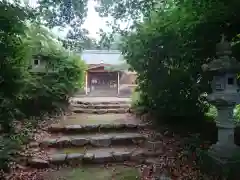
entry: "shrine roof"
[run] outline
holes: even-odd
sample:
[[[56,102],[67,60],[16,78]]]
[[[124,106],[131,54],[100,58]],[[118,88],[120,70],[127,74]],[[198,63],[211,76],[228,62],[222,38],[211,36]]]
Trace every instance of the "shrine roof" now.
[[[108,64],[114,64],[114,65],[123,63],[124,62],[123,57],[120,51],[116,50],[84,50],[81,54],[82,59],[84,60],[86,64],[99,64],[103,62],[103,63]]]

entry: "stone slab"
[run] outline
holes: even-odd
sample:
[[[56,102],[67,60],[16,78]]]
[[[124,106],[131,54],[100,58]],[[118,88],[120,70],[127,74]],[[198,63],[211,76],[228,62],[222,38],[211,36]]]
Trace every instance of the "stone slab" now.
[[[136,142],[145,140],[145,138],[142,134],[138,133],[129,133],[126,132],[122,133],[115,133],[101,134],[101,133],[86,135],[67,136],[63,136],[56,138],[52,138],[46,139],[42,142],[39,144],[44,144],[44,147],[69,147],[73,146],[80,147],[87,145],[95,146],[100,147],[104,147],[112,145],[122,145],[133,144]]]
[[[82,164],[83,159],[84,155],[85,154],[77,153],[70,153],[72,154],[67,154],[66,161],[67,164],[72,166],[76,166],[80,164]]]
[[[84,154],[78,153],[69,153],[71,154],[67,154],[67,156],[66,160],[82,160],[84,156]]]
[[[98,132],[108,132],[123,131],[123,130],[128,132],[131,131],[137,131],[140,126],[142,129],[143,125],[141,124],[129,124],[121,123],[117,124],[117,123],[115,124],[98,124],[80,125],[71,125],[61,126],[59,129],[57,126],[49,128],[49,132],[54,133],[63,133],[72,134],[81,133]],[[146,128],[147,126],[147,124],[143,124],[145,125]]]
[[[127,108],[110,109],[90,109],[78,108],[74,107],[72,111],[75,113],[81,113],[96,114],[100,114],[113,113],[117,114],[128,113],[129,111],[129,109]]]
[[[79,147],[79,146],[83,146],[88,144],[90,142],[89,139],[82,137],[72,137],[70,138],[71,140],[70,141],[71,145]]]
[[[90,140],[90,144],[93,146],[98,147],[109,147],[111,145],[112,141],[112,136],[107,135],[103,135],[103,136],[96,137],[92,137]]]
[[[72,104],[72,107],[78,108],[89,109],[117,109],[121,108],[128,109],[130,108],[130,104]]]
[[[49,160],[51,164],[60,165],[65,163],[67,156],[68,155],[63,153],[61,154],[53,154],[49,156]]]
[[[113,160],[113,157],[112,153],[106,151],[102,151],[100,150],[96,152],[95,151],[94,158],[92,161],[92,163],[97,164],[101,164],[113,162],[114,158]]]
[[[66,164],[70,165],[87,164],[100,164],[129,161],[141,163],[145,163],[146,158],[155,157],[159,154],[156,153],[148,154],[147,155],[146,150],[140,148],[132,147],[134,146],[130,147],[115,147],[103,148],[87,149],[83,154],[82,152],[72,151],[72,153],[65,153],[61,151],[57,150],[51,153],[49,157],[49,161],[39,160],[34,160],[32,161],[36,163],[28,164],[31,166],[36,168],[40,168],[45,167],[51,165],[61,165]]]
[[[28,165],[34,168],[40,169],[44,168],[48,168],[50,164],[49,163],[48,161],[42,159],[36,158],[32,158],[34,159],[30,159],[28,162]]]
[[[122,123],[128,124],[126,123],[133,124],[139,124],[141,121],[133,115],[129,113],[116,114],[110,113],[98,115],[99,114],[94,114],[78,113],[73,114],[69,116],[64,116],[66,117],[62,118],[58,125],[52,125],[54,126],[63,127],[67,125],[90,125],[95,124],[93,125],[100,124],[98,125],[105,124],[124,124]]]
[[[109,104],[118,103],[129,103],[131,102],[131,98],[126,98],[110,97],[74,97],[70,99],[70,101],[75,102],[90,103],[94,104],[99,103],[105,103]]]
[[[115,151],[117,152],[113,152],[113,155],[112,153],[114,161],[118,162],[122,162],[130,160],[132,153],[131,151],[129,152]]]

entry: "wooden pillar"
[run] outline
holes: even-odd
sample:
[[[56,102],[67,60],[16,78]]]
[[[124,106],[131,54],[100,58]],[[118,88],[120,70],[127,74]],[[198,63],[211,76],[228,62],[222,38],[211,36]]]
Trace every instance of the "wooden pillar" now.
[[[85,93],[87,96],[88,92],[88,71],[86,71],[85,78]]]
[[[117,74],[117,95],[119,95],[119,82],[120,79],[119,75],[119,71]]]

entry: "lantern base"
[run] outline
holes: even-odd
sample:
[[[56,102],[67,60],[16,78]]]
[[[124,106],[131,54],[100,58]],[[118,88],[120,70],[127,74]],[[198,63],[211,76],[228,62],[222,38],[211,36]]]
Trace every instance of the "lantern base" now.
[[[220,158],[224,160],[234,159],[234,157],[238,157],[240,161],[240,147],[239,147],[236,145],[231,143],[223,144],[217,143],[213,145],[212,145],[208,151],[208,152],[210,156],[214,156],[218,158]]]
[[[228,148],[220,149],[220,147],[215,145],[213,145],[208,151],[198,150],[200,155],[200,159],[199,164],[202,170],[208,173],[216,175],[216,176],[225,177],[228,179],[235,180],[239,180],[240,178],[239,168],[240,164],[240,148],[237,146],[231,147],[233,148]]]

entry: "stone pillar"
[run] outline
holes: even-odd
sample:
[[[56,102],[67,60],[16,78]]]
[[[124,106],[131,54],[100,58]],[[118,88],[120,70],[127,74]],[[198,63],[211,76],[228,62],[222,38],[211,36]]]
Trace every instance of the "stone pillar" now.
[[[216,107],[218,111],[218,115],[216,121],[216,125],[218,129],[218,140],[216,144],[212,145],[213,146],[209,149],[209,153],[213,155],[217,155],[218,157],[227,158],[231,157],[235,152],[239,151],[239,149],[236,144],[235,146],[234,139],[234,127],[235,129],[234,116],[233,112],[235,105],[235,103],[228,103],[230,104],[222,105],[217,105],[216,103]]]

